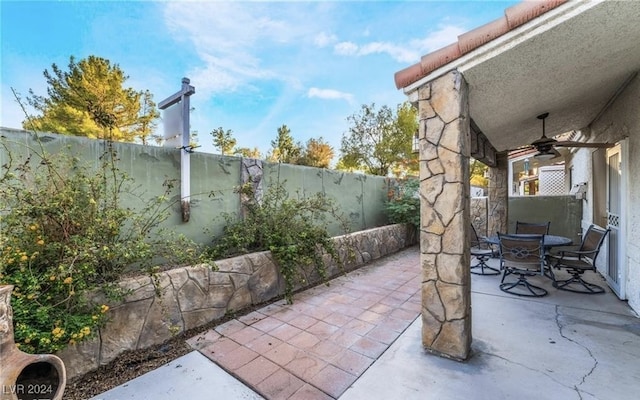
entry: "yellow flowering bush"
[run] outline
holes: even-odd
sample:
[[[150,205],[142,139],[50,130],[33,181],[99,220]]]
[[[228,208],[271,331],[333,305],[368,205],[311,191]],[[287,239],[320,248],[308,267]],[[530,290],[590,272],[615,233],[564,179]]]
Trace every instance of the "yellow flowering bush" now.
[[[102,165],[97,168],[83,165],[76,159],[61,155],[51,156],[42,150],[30,149],[26,152],[11,152],[19,145],[0,137],[0,150],[8,161],[0,167],[0,278],[0,284],[15,285],[12,298],[15,339],[21,350],[33,353],[50,353],[93,336],[108,318],[109,305],[95,302],[96,293],[107,294],[106,300],[115,300],[119,295],[115,286],[125,268],[134,265],[143,270],[150,265],[151,260],[163,259],[174,265],[199,261],[200,250],[190,241],[170,236],[170,232],[159,232],[158,225],[166,218],[169,206],[165,203],[173,186],[165,185],[165,193],[134,210],[120,205],[121,193],[134,194],[132,180],[118,170],[116,152],[110,147],[100,159]]]

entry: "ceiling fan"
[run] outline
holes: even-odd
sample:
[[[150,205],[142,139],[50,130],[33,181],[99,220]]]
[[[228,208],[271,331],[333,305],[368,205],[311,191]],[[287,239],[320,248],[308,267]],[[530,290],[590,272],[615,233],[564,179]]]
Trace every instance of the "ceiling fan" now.
[[[528,146],[534,148],[539,152],[533,156],[543,160],[548,160],[556,157],[560,155],[554,147],[567,147],[598,148],[608,148],[613,146],[615,144],[607,143],[591,143],[572,141],[559,141],[553,138],[546,137],[545,126],[545,121],[549,114],[548,112],[537,116],[538,119],[542,120],[542,136]]]

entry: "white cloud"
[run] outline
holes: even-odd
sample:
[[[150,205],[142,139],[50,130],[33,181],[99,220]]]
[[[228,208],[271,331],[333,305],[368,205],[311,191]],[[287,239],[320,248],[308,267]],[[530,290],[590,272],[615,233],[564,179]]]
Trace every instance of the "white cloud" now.
[[[405,62],[407,63],[415,61],[420,55],[417,51],[388,43],[380,42],[374,42],[365,45],[360,49],[359,54],[364,55],[382,53],[386,53],[396,60],[400,62]]]
[[[205,95],[214,92],[235,90],[246,81],[261,75],[263,71],[260,66],[260,61],[251,50],[260,39],[260,31],[264,30],[265,41],[268,36],[275,37],[280,27],[279,23],[266,17],[252,14],[250,9],[234,3],[189,3],[188,8],[180,3],[167,3],[165,10],[165,22],[178,41],[189,42],[188,48],[194,49],[199,59],[191,60],[192,70],[188,72],[193,82],[197,82],[198,91]]]
[[[424,38],[415,40],[411,42],[411,47],[414,47],[422,53],[428,53],[439,49],[456,42],[459,36],[469,30],[458,26],[448,25],[441,25],[438,30],[434,31]]]
[[[185,47],[196,52],[197,57],[191,60],[189,75],[197,85],[199,93],[204,96],[217,92],[239,90],[255,85],[256,81],[273,79],[291,84],[291,76],[306,72],[296,56],[307,43],[322,47],[336,41],[337,37],[322,30],[323,20],[307,6],[294,3],[283,3],[276,6],[270,3],[220,2],[190,2],[187,8],[179,2],[169,2],[165,4],[164,15],[165,23],[174,36],[176,41],[188,43]],[[293,61],[287,62],[290,57]]]
[[[335,53],[339,55],[350,56],[365,56],[373,54],[386,54],[395,60],[401,63],[406,63],[417,62],[423,54],[428,53],[446,46],[457,41],[457,37],[468,30],[457,26],[449,25],[445,25],[423,38],[410,40],[408,44],[399,44],[388,42],[372,42],[359,45],[352,42],[340,42],[334,46]]]
[[[327,34],[326,32],[322,32],[320,33],[314,37],[314,44],[318,47],[322,48],[334,43],[338,40],[337,36],[333,34]]]
[[[336,54],[343,55],[358,55],[358,47],[355,43],[351,42],[340,42],[334,46],[334,51],[335,49]]]
[[[404,47],[385,42],[372,42],[359,46],[352,42],[340,42],[333,47],[336,54],[348,56],[364,56],[374,54],[387,54],[397,61],[405,63],[413,62],[420,57],[420,53],[414,49]]]
[[[351,104],[355,103],[354,102],[354,96],[351,94],[332,89],[321,89],[313,87],[308,90],[307,96],[310,98],[316,98],[333,100],[337,99],[340,100],[344,100]]]

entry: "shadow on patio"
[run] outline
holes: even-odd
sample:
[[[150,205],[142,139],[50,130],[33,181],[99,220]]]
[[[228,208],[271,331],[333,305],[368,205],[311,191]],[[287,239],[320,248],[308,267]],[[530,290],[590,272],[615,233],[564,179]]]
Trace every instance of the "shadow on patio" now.
[[[640,320],[625,302],[621,301],[609,290],[604,294],[584,295],[556,290],[548,278],[537,276],[532,280],[549,290],[549,295],[536,299],[518,297],[501,292],[498,287],[500,276],[484,276],[472,275],[472,309],[473,355],[465,364],[425,354],[421,342],[421,323],[419,317],[409,328],[351,388],[342,396],[340,400],[397,398],[416,399],[637,399],[640,387]],[[605,287],[604,279],[594,273],[587,273],[585,279]],[[496,268],[499,260],[491,259],[488,263]],[[561,278],[565,272],[556,272]]]
[[[501,292],[498,287],[500,276],[472,276],[473,338],[473,356],[465,364],[426,353],[421,342],[419,247],[414,246],[331,281],[331,286],[320,286],[297,294],[294,306],[277,302],[188,340],[194,347],[199,349],[137,379],[103,394],[94,399],[154,398],[158,400],[171,398],[212,399],[216,398],[325,399],[355,400],[388,399],[636,399],[640,389],[640,320],[627,305],[610,292],[590,296],[555,290],[547,278],[539,276],[532,278],[550,291],[544,298],[526,299]],[[489,263],[497,267],[498,259],[491,259]],[[588,279],[602,279],[593,273]]]

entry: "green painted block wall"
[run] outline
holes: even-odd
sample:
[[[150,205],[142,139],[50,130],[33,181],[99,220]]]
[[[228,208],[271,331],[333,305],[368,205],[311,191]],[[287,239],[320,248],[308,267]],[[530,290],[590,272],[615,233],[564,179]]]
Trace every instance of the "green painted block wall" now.
[[[582,200],[578,200],[573,196],[521,196],[509,198],[508,209],[508,225],[509,232],[515,232],[516,221],[531,222],[545,222],[550,221],[549,233],[553,235],[558,235],[572,238],[574,244],[579,244],[581,241]]]
[[[170,216],[164,225],[202,244],[209,244],[214,236],[220,234],[224,226],[223,213],[238,214],[240,209],[240,196],[233,191],[241,182],[242,158],[195,152],[191,154],[191,216],[189,222],[182,222],[180,202],[180,149],[123,143],[113,143],[118,156],[118,168],[133,178],[135,185],[135,195],[127,195],[122,198],[123,205],[140,209],[149,198],[163,194],[165,182],[172,182],[171,198],[176,201],[170,209]],[[358,231],[388,224],[384,209],[387,191],[387,178],[310,167],[264,162],[263,174],[265,186],[281,180],[290,196],[324,192],[338,204],[343,214],[347,216],[350,232]],[[99,159],[106,149],[106,141],[47,133],[38,133],[39,141],[31,132],[1,128],[0,165],[11,163],[15,165],[25,160],[28,154],[44,151],[50,154],[66,153],[76,155],[85,162],[88,168],[97,168],[101,165]],[[345,233],[340,223],[333,221],[330,225],[331,235],[339,235]]]

